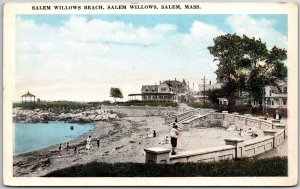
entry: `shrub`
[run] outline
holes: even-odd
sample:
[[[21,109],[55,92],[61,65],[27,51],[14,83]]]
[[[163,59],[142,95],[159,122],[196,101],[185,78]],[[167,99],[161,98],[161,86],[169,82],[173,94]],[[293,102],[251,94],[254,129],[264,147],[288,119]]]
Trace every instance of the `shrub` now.
[[[16,107],[20,107],[26,109],[37,109],[35,108],[44,109],[52,108],[61,109],[74,109],[92,107],[99,105],[94,102],[92,103],[79,102],[67,101],[43,101],[41,102],[31,102],[15,103],[14,106]]]
[[[137,106],[146,106],[144,105],[153,106],[160,106],[165,107],[169,106],[176,107],[178,106],[178,103],[170,101],[158,101],[150,100],[146,101],[134,100],[129,100],[131,101],[121,102],[116,102],[115,105],[130,106],[130,105]]]
[[[204,177],[219,177],[236,176],[240,177],[251,176],[287,176],[287,167],[288,163],[286,157],[272,157],[274,158],[260,159],[243,159],[238,161],[228,160],[216,162],[203,163],[186,163],[164,164],[153,164],[131,163],[116,163],[112,164],[100,162],[94,162],[81,165],[77,165],[67,168],[52,172],[46,175],[46,177],[197,177],[201,176]]]

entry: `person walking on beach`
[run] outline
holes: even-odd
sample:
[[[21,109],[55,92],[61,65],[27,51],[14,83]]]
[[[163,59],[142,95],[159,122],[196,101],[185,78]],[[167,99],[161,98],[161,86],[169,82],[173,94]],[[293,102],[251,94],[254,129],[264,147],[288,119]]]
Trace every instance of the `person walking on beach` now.
[[[175,155],[176,154],[175,149],[177,146],[177,138],[179,134],[178,129],[178,127],[176,123],[174,123],[170,133],[171,138],[171,142],[172,150],[171,155]]]
[[[100,141],[101,140],[97,139],[97,146],[99,149],[100,145]]]
[[[74,149],[74,153],[78,153],[78,145],[76,145]]]
[[[67,147],[66,148],[68,152],[69,149],[69,142],[67,142]]]
[[[60,143],[59,147],[59,151],[62,151],[62,145]]]
[[[277,109],[273,117],[273,118],[277,120],[281,120],[282,117],[280,113],[279,115],[279,111]]]
[[[157,131],[153,130],[153,137],[156,137],[156,132]]]
[[[90,135],[87,139],[86,149],[89,150],[90,150],[91,146],[90,142],[91,144],[91,137]]]

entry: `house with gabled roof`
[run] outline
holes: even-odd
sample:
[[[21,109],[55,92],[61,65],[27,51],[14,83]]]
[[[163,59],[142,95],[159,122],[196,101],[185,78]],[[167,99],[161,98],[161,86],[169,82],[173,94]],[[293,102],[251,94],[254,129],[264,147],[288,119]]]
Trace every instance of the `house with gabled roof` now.
[[[188,87],[184,79],[183,80],[182,82],[176,80],[176,77],[175,80],[166,80],[162,82],[160,80],[159,85],[142,85],[141,92],[140,94],[130,94],[128,95],[130,99],[134,99],[134,97],[139,96],[141,96],[143,101],[144,100],[167,101],[180,102],[181,102],[183,98],[183,94],[184,96],[188,89]]]
[[[277,84],[277,86],[266,86],[265,89],[265,103],[266,107],[273,108],[287,108],[287,82],[285,81],[278,81]]]

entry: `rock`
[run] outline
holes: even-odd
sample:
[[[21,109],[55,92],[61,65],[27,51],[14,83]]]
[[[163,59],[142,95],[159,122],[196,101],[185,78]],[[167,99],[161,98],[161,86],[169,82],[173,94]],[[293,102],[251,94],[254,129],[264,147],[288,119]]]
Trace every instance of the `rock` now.
[[[92,114],[87,116],[90,120],[96,121],[95,120],[96,115]]]
[[[124,145],[122,146],[116,147],[115,150],[118,150],[124,147]]]
[[[87,123],[91,123],[93,121],[87,117],[83,117],[79,119],[82,121],[80,122]]]
[[[103,120],[103,116],[99,115],[97,115],[94,117],[94,121],[98,121]]]
[[[108,118],[114,119],[118,118],[116,114],[110,114],[109,113]]]

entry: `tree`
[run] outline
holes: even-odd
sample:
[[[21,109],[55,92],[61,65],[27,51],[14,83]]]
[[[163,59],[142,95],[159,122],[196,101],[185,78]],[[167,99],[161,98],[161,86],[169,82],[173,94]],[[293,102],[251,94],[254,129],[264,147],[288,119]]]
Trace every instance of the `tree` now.
[[[220,103],[219,102],[218,98],[224,97],[225,96],[224,91],[225,90],[219,89],[214,89],[206,91],[206,94],[211,102],[216,104]]]
[[[224,91],[224,95],[228,100],[230,107],[237,96],[237,92],[242,90],[249,92],[250,98],[253,99],[260,100],[263,96],[263,90],[266,85],[275,85],[276,80],[286,79],[287,75],[287,69],[283,61],[287,59],[287,52],[285,49],[281,49],[275,46],[271,50],[267,49],[266,44],[261,41],[261,39],[249,38],[245,35],[241,36],[234,34],[225,34],[227,35],[222,35],[214,39],[214,46],[208,47],[211,54],[215,57],[214,61],[218,61],[218,68],[215,73],[217,74],[217,79],[223,82],[224,84],[222,88]]]
[[[119,89],[121,88],[115,88],[111,87],[110,92],[110,97],[114,97],[115,102],[116,102],[116,98],[123,98],[123,95],[121,90]]]

